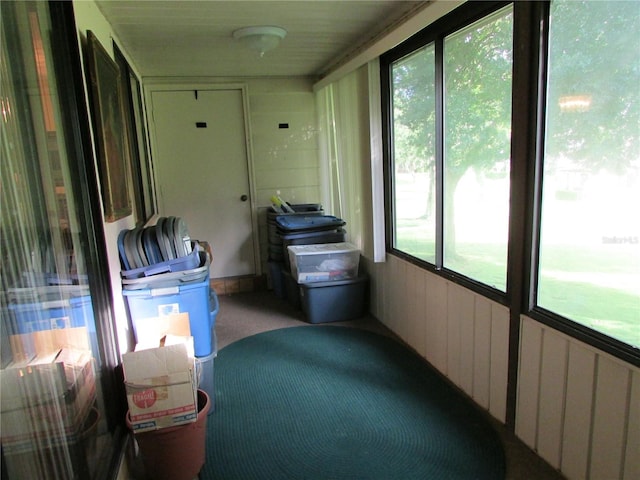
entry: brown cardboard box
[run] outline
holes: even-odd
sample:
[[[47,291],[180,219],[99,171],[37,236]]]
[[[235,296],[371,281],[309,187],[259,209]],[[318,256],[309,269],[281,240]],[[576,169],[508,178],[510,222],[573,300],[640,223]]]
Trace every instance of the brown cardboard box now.
[[[195,370],[193,352],[193,341],[191,339],[177,344],[131,352],[122,355],[129,412],[128,417],[133,431],[137,433],[194,422],[197,418],[197,387],[194,374]]]
[[[68,328],[38,331],[30,333],[10,335],[9,337],[14,363],[19,363],[32,360],[37,355],[47,355],[53,352],[57,352],[64,348],[69,348],[81,350],[88,350],[90,347],[87,327],[74,327]]]
[[[170,315],[150,318],[138,319],[136,321],[137,338],[136,351],[151,348],[155,348],[163,345],[163,340],[168,336],[174,336],[181,337],[188,342],[190,335],[189,313],[179,313]],[[195,355],[192,348],[188,353],[192,356]],[[188,345],[194,346],[192,340]]]
[[[95,399],[95,377],[90,352],[85,350],[63,349],[57,352],[51,352],[40,355],[29,361],[11,364],[5,369],[0,371],[1,399],[0,407],[3,444],[20,442],[36,435],[51,439],[62,439],[78,433]]]

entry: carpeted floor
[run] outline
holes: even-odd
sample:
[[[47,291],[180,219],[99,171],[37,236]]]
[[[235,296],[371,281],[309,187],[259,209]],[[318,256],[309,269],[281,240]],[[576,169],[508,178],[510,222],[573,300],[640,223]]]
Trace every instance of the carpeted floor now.
[[[486,420],[437,375],[433,373],[417,355],[392,338],[359,329],[324,325],[311,328],[295,327],[274,330],[247,337],[221,349],[215,362],[215,413],[208,418],[206,464],[200,474],[201,479],[439,479],[499,479],[505,476],[505,461],[500,439]]]
[[[250,293],[238,293],[230,295],[219,295],[220,309],[216,323],[216,330],[219,348],[222,354],[224,348],[244,339],[260,333],[291,327],[324,328],[306,323],[301,312],[293,308],[285,301],[276,297],[272,291],[258,291]],[[507,428],[484,412],[478,410],[493,427],[500,437],[506,458],[506,480],[565,480],[563,476],[545,462],[525,445]],[[126,460],[122,466],[118,479],[145,479],[141,458],[133,443],[129,443]],[[361,318],[353,321],[329,324],[333,327],[344,326],[384,335],[395,339],[394,334],[372,316],[366,315]],[[210,454],[198,480],[211,480],[225,477],[214,477],[216,459]],[[242,446],[235,451],[231,449],[231,444],[212,445],[209,441],[207,448],[222,448],[229,455],[235,455],[244,459]],[[286,478],[283,474],[271,478],[278,480]],[[388,480],[402,478],[393,474]],[[433,477],[425,477],[426,480],[441,480]],[[470,402],[463,394],[459,396]],[[225,401],[221,396],[219,402]],[[365,480],[363,476],[357,480]],[[220,412],[215,412],[210,418]]]
[[[294,326],[316,327],[305,322],[302,312],[293,308],[286,301],[279,298],[271,291],[258,291],[250,293],[219,294],[220,310],[216,324],[219,349],[221,349],[243,338],[267,331]],[[564,476],[551,467],[525,445],[506,427],[492,418],[485,411],[485,416],[500,436],[506,455],[506,480],[565,480]],[[330,324],[334,326],[347,326],[373,332],[395,338],[394,334],[372,316],[367,315],[354,321]],[[200,480],[208,480],[208,477],[202,476]]]

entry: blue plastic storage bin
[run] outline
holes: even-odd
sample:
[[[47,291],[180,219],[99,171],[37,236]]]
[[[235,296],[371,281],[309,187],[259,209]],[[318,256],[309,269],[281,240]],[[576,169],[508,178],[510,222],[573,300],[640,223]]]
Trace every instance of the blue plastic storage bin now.
[[[210,403],[210,408],[207,415],[211,415],[214,411],[215,403],[214,365],[214,360],[217,354],[215,352],[205,357],[196,357],[195,361],[196,369],[196,376],[198,388],[206,392],[209,397]]]
[[[195,356],[202,357],[212,354],[212,343],[211,332],[212,328],[210,283],[208,277],[200,282],[161,288],[130,290],[123,289],[122,291],[134,329],[136,331],[136,322],[145,319],[180,313],[188,313],[190,329],[194,340]]]
[[[303,216],[287,216],[284,215],[276,217],[275,222],[279,231],[283,233],[308,232],[312,231],[333,230],[342,227],[346,224],[343,220],[334,216],[323,215]]]
[[[71,319],[72,326],[86,326],[88,331],[93,355],[97,357],[99,352],[98,348],[96,328],[91,296],[87,296],[77,297],[73,297],[68,300],[71,306],[72,321]]]
[[[215,324],[219,309],[218,299],[215,291],[211,290],[210,301],[211,299],[211,310],[210,314],[211,324],[211,354],[202,357],[196,356],[195,360],[197,384],[199,389],[204,390],[208,395],[210,399],[211,405],[208,415],[212,414],[214,410],[215,402],[214,375],[214,360],[217,355],[217,338],[215,330]]]
[[[301,306],[300,298],[299,285],[288,270],[283,267],[281,274],[283,278],[284,287],[285,293],[285,297],[288,303],[296,310],[300,310]]]
[[[215,328],[215,324],[216,320],[219,310],[219,303],[217,295],[215,291],[212,288],[210,291],[210,322],[211,328]]]
[[[9,304],[8,308],[12,315],[11,329],[13,334],[24,334],[38,331],[86,326],[90,330],[95,331],[95,324],[90,296],[83,296],[74,298],[34,303],[16,304]]]
[[[12,304],[8,306],[10,313],[11,311],[13,321],[11,327],[14,334],[25,334],[38,331],[67,328],[71,328],[71,307],[68,301],[59,300],[26,304]]]
[[[362,316],[366,312],[367,298],[368,276],[361,275],[355,279],[304,284],[300,284],[300,298],[303,311],[308,322],[313,324],[353,320]]]
[[[282,270],[284,266],[284,262],[270,261],[268,262],[270,281],[271,279],[271,287],[278,298],[286,299],[286,293],[283,274]]]
[[[84,295],[79,297],[75,297],[31,303],[9,304],[8,308],[11,320],[7,327],[11,335],[20,334],[27,334],[40,331],[82,327],[86,327],[89,335],[90,345],[94,355],[98,355],[98,349],[94,314],[90,295]]]

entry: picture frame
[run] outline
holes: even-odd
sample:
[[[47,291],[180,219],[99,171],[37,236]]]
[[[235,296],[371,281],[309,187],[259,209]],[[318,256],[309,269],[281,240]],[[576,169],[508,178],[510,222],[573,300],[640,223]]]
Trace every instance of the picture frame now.
[[[147,147],[147,135],[145,126],[140,83],[125,57],[115,41],[113,41],[114,57],[120,69],[120,77],[124,106],[124,118],[128,134],[133,200],[137,226],[144,225],[156,212],[153,191],[152,171],[150,158]]]
[[[88,68],[91,85],[91,98],[95,139],[97,151],[101,190],[104,208],[105,221],[111,223],[132,214],[132,206],[129,190],[130,163],[129,154],[129,143],[123,111],[123,102],[119,67],[112,59],[92,31],[87,31]]]
[[[144,114],[142,90],[139,80],[133,74],[130,76],[133,110],[136,123],[139,127],[136,132],[137,134],[141,168],[140,173],[143,185],[143,194],[145,209],[147,220],[157,213],[158,211],[153,180],[153,164],[148,145],[148,136]]]

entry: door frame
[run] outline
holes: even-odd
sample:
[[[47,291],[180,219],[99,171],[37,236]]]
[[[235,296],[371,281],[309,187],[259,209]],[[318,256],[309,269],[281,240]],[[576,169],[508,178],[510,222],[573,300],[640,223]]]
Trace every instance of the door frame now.
[[[241,93],[243,113],[243,119],[245,134],[245,144],[249,191],[249,195],[254,257],[254,271],[256,276],[262,275],[262,265],[260,251],[258,216],[256,201],[255,173],[254,166],[248,96],[248,84],[240,82],[213,82],[209,79],[191,78],[180,78],[148,77],[143,79],[144,103],[147,114],[147,131],[149,132],[152,164],[154,155],[157,151],[157,145],[155,135],[155,130],[152,126],[153,120],[153,106],[151,100],[153,92],[170,91],[223,90],[239,90]],[[155,169],[153,169],[153,176],[154,189],[157,190],[157,182]]]

